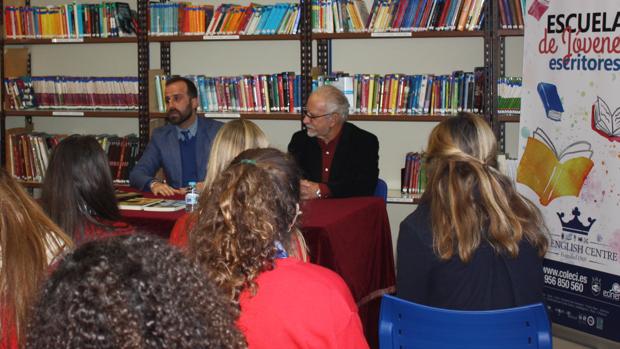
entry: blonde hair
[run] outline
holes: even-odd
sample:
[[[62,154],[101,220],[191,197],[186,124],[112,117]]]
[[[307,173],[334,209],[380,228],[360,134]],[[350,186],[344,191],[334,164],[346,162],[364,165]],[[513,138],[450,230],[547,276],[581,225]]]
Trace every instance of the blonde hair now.
[[[54,223],[22,188],[4,169],[0,169],[0,307],[5,317],[7,310],[14,321],[18,341],[22,342],[30,305],[38,290],[40,282],[45,278],[50,260],[65,249],[73,246],[71,239]],[[0,338],[8,334],[6,328],[1,328]]]
[[[221,173],[238,154],[245,150],[255,148],[265,148],[270,145],[265,134],[256,124],[251,121],[242,119],[237,119],[224,124],[217,133],[210,152],[205,181],[205,192],[209,188],[219,173]]]
[[[469,261],[473,253],[483,240],[487,241],[499,252],[505,252],[515,258],[519,252],[519,242],[525,237],[543,256],[549,243],[545,235],[547,231],[540,212],[533,203],[518,193],[510,180],[496,169],[497,141],[490,127],[481,117],[466,112],[459,115],[443,121],[433,129],[429,139],[428,148],[429,177],[424,199],[430,201],[434,251],[441,259],[448,260],[456,252],[463,262]]]

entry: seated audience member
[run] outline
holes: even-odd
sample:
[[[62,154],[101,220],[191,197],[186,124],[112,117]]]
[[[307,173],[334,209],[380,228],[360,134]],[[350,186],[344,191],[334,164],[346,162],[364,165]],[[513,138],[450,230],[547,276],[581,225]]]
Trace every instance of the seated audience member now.
[[[34,309],[27,339],[27,348],[65,348],[69,349],[100,348],[156,349],[161,348],[246,348],[245,340],[234,324],[237,313],[218,288],[206,279],[204,273],[196,266],[191,264],[181,253],[170,247],[163,241],[150,237],[135,235],[88,242],[84,244],[62,261],[46,283],[38,303]]]
[[[397,296],[418,303],[441,308],[472,310],[508,308],[542,301],[543,278],[542,259],[547,247],[546,229],[541,214],[535,205],[517,192],[510,179],[496,170],[497,142],[490,127],[481,117],[465,113],[443,120],[432,132],[428,144],[428,184],[419,207],[401,223],[397,247]]]
[[[93,239],[132,233],[134,228],[121,221],[107,156],[95,138],[91,136],[72,135],[62,140],[53,150],[43,183],[41,202],[44,209],[51,219],[70,235],[77,244]]]
[[[238,119],[227,122],[218,132],[213,143],[209,157],[210,159],[207,169],[204,192],[207,193],[214,180],[230,163],[238,154],[247,149],[260,148],[265,148],[269,146],[267,138],[263,132],[256,124],[248,120]],[[170,236],[170,244],[180,247],[185,247],[187,244],[187,233],[195,219],[192,215],[186,214],[177,220]],[[290,254],[307,262],[308,259],[305,243],[301,234],[297,231],[294,237],[295,246]]]
[[[241,312],[237,325],[245,335],[250,348],[367,348],[355,303],[347,286],[337,274],[325,268],[288,257],[291,246],[291,236],[296,229],[299,213],[299,176],[294,161],[278,150],[268,148],[246,150],[233,160],[232,164],[216,178],[208,195],[201,196],[197,223],[190,233],[189,251],[191,256],[224,291],[231,301],[239,305]]]
[[[207,190],[218,174],[222,172],[239,153],[247,149],[260,148],[265,148],[269,146],[269,142],[263,131],[253,122],[249,120],[237,119],[225,123],[216,134],[209,156],[209,162],[207,166],[206,175],[204,182]]]
[[[0,348],[5,349],[19,348],[19,343],[24,341],[27,320],[31,303],[36,294],[40,284],[47,274],[48,266],[59,254],[73,245],[70,238],[55,224],[47,217],[41,209],[22,188],[4,169],[0,168]]]
[[[304,180],[300,181],[301,195],[302,200],[334,197],[372,196],[376,186],[379,172],[378,165],[378,157],[379,144],[376,136],[346,121],[348,116],[349,104],[343,93],[333,86],[328,85],[317,88],[309,97],[303,119],[306,130],[299,131],[294,134],[288,146],[289,153],[293,155],[303,173]]]
[[[208,157],[213,140],[222,123],[215,120],[197,116],[196,109],[199,105],[197,89],[191,80],[181,77],[174,77],[166,81],[165,94],[168,125],[155,129],[147,146],[142,156],[130,173],[130,185],[142,191],[150,191],[157,195],[171,196],[184,193],[190,182],[199,182],[204,179],[209,158]],[[156,173],[161,167],[163,169],[168,182],[161,181],[155,178]]]

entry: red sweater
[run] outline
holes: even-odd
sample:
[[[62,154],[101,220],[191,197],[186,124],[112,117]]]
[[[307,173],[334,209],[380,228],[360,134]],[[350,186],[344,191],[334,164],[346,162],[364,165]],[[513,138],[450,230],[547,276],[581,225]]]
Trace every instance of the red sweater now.
[[[327,349],[368,348],[354,301],[348,288],[340,276],[328,269],[292,258],[276,259],[275,269],[260,274],[256,280],[258,287],[257,294],[253,296],[246,290],[240,296],[241,313],[237,324],[246,337],[250,349],[271,348],[320,348]]]

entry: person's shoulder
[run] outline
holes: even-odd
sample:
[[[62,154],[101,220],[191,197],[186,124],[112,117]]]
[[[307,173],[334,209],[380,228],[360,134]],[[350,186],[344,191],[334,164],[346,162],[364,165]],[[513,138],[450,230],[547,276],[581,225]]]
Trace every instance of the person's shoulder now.
[[[344,127],[349,129],[350,134],[358,139],[359,139],[378,142],[378,138],[372,133],[357,126],[356,125],[349,122],[345,122]]]
[[[211,118],[201,117],[200,116],[197,118],[198,122],[198,126],[201,127],[213,128],[218,129],[222,126],[223,126],[223,122]]]
[[[165,135],[173,131],[175,131],[175,126],[170,124],[166,124],[168,125],[161,126],[154,129],[152,133],[151,139],[156,139]]]
[[[402,221],[400,227],[401,233],[407,233],[415,234],[420,240],[427,241],[432,241],[432,233],[430,225],[431,214],[430,210],[430,206],[428,202],[423,202],[418,205],[418,207]]]
[[[294,258],[276,259],[276,266],[273,272],[273,277],[285,277],[288,285],[296,285],[296,287],[310,288],[319,292],[322,290],[326,291],[335,290],[344,290],[348,289],[342,278],[338,274],[333,271],[318,265],[301,261]]]
[[[291,138],[291,142],[290,143],[296,144],[308,142],[311,138],[308,136],[306,131],[304,130],[299,130],[294,133]]]

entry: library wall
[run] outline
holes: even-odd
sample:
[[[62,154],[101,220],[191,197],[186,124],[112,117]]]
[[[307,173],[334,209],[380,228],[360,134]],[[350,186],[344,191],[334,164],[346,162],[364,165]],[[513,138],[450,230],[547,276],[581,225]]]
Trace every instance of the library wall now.
[[[432,38],[428,39],[396,39],[332,40],[333,70],[351,73],[375,73],[380,74],[395,73],[414,74],[419,73],[448,74],[456,70],[473,71],[474,67],[483,65],[483,38]],[[171,44],[171,66],[173,74],[233,75],[291,71],[300,72],[299,43],[280,41],[249,42],[191,42]],[[30,46],[33,75],[122,76],[137,76],[137,48],[135,44],[101,44],[97,45],[57,45]],[[380,177],[386,181],[390,189],[400,188],[400,168],[404,165],[405,153],[409,151],[419,151],[424,148],[430,131],[436,124],[431,122],[373,122],[355,121],[356,125],[377,135],[380,143]],[[137,119],[89,118],[38,118],[33,118],[35,130],[53,133],[109,133],[123,135],[139,132]],[[300,121],[255,121],[267,134],[273,146],[285,150],[292,133],[300,129]],[[510,76],[521,76],[522,39],[507,38],[506,73]],[[416,207],[412,205],[388,204],[388,210],[395,244],[400,221]],[[518,141],[518,124],[507,124],[507,150],[514,158]],[[159,69],[159,43],[153,43],[150,47],[150,68]],[[7,128],[24,126],[24,118],[9,117],[7,121]],[[67,1],[47,1],[35,0],[33,5],[61,4]],[[275,3],[276,1],[265,0],[259,3]],[[208,2],[216,5],[223,1]],[[369,9],[372,1],[366,1]],[[250,1],[239,1],[240,5]],[[135,1],[130,5],[135,9]]]

